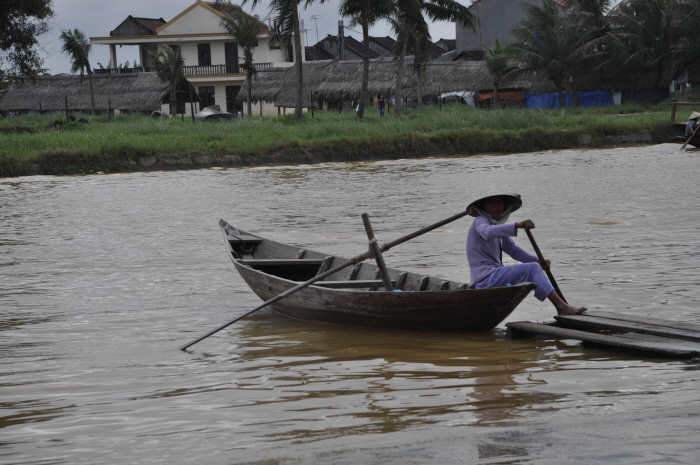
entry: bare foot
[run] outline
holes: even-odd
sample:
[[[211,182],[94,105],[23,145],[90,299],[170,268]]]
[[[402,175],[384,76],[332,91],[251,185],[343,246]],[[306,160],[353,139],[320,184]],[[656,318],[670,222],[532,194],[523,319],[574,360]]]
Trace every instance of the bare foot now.
[[[557,309],[558,316],[559,315],[576,315],[584,313],[588,309],[585,307],[574,307],[570,305],[565,305]]]

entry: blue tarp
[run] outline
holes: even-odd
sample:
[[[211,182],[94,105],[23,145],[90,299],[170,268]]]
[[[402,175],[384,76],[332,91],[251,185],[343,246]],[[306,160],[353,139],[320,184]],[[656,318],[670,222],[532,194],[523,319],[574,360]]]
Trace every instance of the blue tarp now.
[[[603,90],[597,90],[595,91],[582,91],[578,92],[578,106],[583,107],[606,106],[614,104],[612,92]]]
[[[558,92],[551,94],[540,94],[536,95],[532,94],[525,94],[525,107],[531,109],[538,109],[559,108],[560,104]],[[564,97],[566,106],[573,106],[573,97],[564,91]]]
[[[577,93],[578,97],[578,106],[585,107],[613,105],[612,92],[603,90],[597,90],[595,91],[582,91]],[[553,93],[551,94],[525,94],[525,107],[531,109],[537,109],[560,108],[559,93]],[[573,97],[564,91],[565,103],[567,107],[573,106]]]

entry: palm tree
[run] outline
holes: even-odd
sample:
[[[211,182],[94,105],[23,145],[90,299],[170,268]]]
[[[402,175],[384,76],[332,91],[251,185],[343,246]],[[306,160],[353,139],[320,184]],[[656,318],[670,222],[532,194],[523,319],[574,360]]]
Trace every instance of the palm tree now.
[[[59,38],[63,41],[62,52],[70,56],[72,63],[71,72],[81,71],[81,79],[87,71],[90,88],[91,104],[91,115],[95,115],[95,104],[93,82],[92,78],[93,72],[89,60],[89,56],[91,49],[91,44],[86,35],[76,28],[73,31],[69,30],[63,30]]]
[[[552,0],[543,0],[541,7],[525,3],[526,18],[515,27],[512,32],[516,39],[510,47],[523,65],[521,70],[544,73],[551,82],[556,86],[561,106],[565,106],[563,91],[568,89],[571,94],[570,83],[584,56],[584,28],[568,10],[561,11],[559,5]]]
[[[258,44],[258,36],[261,31],[259,22],[254,20],[244,13],[240,7],[233,6],[229,12],[221,21],[221,25],[236,42],[238,46],[242,48],[244,55],[244,60],[242,66],[246,71],[247,97],[247,103],[248,115],[252,115],[252,79],[256,72],[253,62],[253,53]]]
[[[679,13],[684,2],[680,0],[629,0],[620,4],[618,8],[622,31],[627,32],[629,54],[625,63],[633,70],[652,70],[655,74],[654,88],[658,88],[666,70],[672,66],[674,57],[678,52],[675,46],[679,41]],[[695,31],[691,36],[696,36]]]
[[[269,8],[276,13],[274,30],[271,34],[280,37],[288,36],[293,38],[294,58],[294,62],[296,78],[296,94],[295,119],[298,120],[302,118],[303,112],[304,92],[303,88],[302,47],[299,19],[299,6],[304,2],[304,7],[308,7],[314,0],[270,0]],[[253,8],[262,0],[250,0]],[[243,0],[244,5],[248,0]]]
[[[697,25],[700,20],[700,0],[688,0],[679,4],[680,10],[677,25],[677,46],[678,72],[682,72],[688,70],[697,71],[700,66],[700,38],[696,35]]]
[[[518,66],[512,64],[513,59],[512,55],[507,48],[502,48],[499,40],[495,38],[493,48],[486,46],[484,48],[484,59],[486,68],[493,78],[494,95],[493,100],[494,107],[498,107],[499,103],[498,96],[499,85],[502,80],[508,78],[520,69]]]
[[[369,66],[369,27],[381,18],[389,14],[391,5],[390,0],[343,0],[339,12],[343,17],[352,17],[351,26],[359,24],[361,25],[363,37],[363,66],[362,83],[360,99],[357,114],[359,118],[363,117],[368,100]]]
[[[448,21],[455,22],[459,21],[466,27],[474,28],[474,24],[477,20],[467,8],[454,0],[394,0],[394,7],[391,20],[392,28],[397,37],[397,50],[398,58],[395,91],[395,104],[394,113],[397,117],[401,115],[402,90],[406,53],[411,36],[415,37],[418,43],[430,39],[426,17],[432,21]]]
[[[625,63],[629,55],[628,42],[629,35],[620,29],[620,15],[615,0],[570,0],[572,14],[583,28],[581,66],[585,69],[594,70],[598,72],[603,83],[620,75],[626,66]]]
[[[180,48],[167,47],[161,50],[155,58],[155,69],[157,74],[162,81],[168,84],[169,92],[169,112],[173,116],[173,106],[176,101],[177,90],[184,79],[183,71],[184,65],[184,60],[181,54]]]

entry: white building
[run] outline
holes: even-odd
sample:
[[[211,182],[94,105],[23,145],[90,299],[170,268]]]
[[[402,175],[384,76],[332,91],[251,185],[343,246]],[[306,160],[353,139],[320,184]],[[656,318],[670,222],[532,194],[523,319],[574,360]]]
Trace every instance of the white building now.
[[[199,0],[167,22],[161,18],[137,18],[130,16],[112,31],[109,37],[91,37],[92,44],[110,46],[110,69],[95,71],[113,73],[147,71],[152,70],[157,53],[167,47],[180,48],[185,64],[184,74],[199,95],[202,107],[219,104],[222,110],[234,113],[241,109],[235,101],[245,79],[245,72],[239,65],[243,59],[243,51],[221,26],[221,19],[235,6]],[[260,24],[259,46],[254,51],[254,64],[257,69],[293,66],[293,49],[269,48],[268,41],[269,27],[254,17]],[[138,46],[141,67],[124,70],[115,69],[118,63],[117,46]],[[270,104],[253,110],[269,115],[277,115],[277,109]],[[168,105],[163,105],[163,111],[168,113]],[[189,113],[190,109],[187,104],[184,112]]]

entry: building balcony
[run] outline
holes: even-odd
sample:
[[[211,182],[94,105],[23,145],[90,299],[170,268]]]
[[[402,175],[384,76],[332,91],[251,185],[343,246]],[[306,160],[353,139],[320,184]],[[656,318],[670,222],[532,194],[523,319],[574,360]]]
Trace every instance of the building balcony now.
[[[245,70],[242,65],[210,65],[208,66],[183,66],[183,73],[185,77],[214,76],[226,76],[245,75]],[[136,67],[134,68],[111,68],[95,69],[95,74],[122,74],[146,72],[154,72],[156,68],[148,67]],[[254,63],[254,67],[258,70],[267,69],[272,67],[273,63]]]

